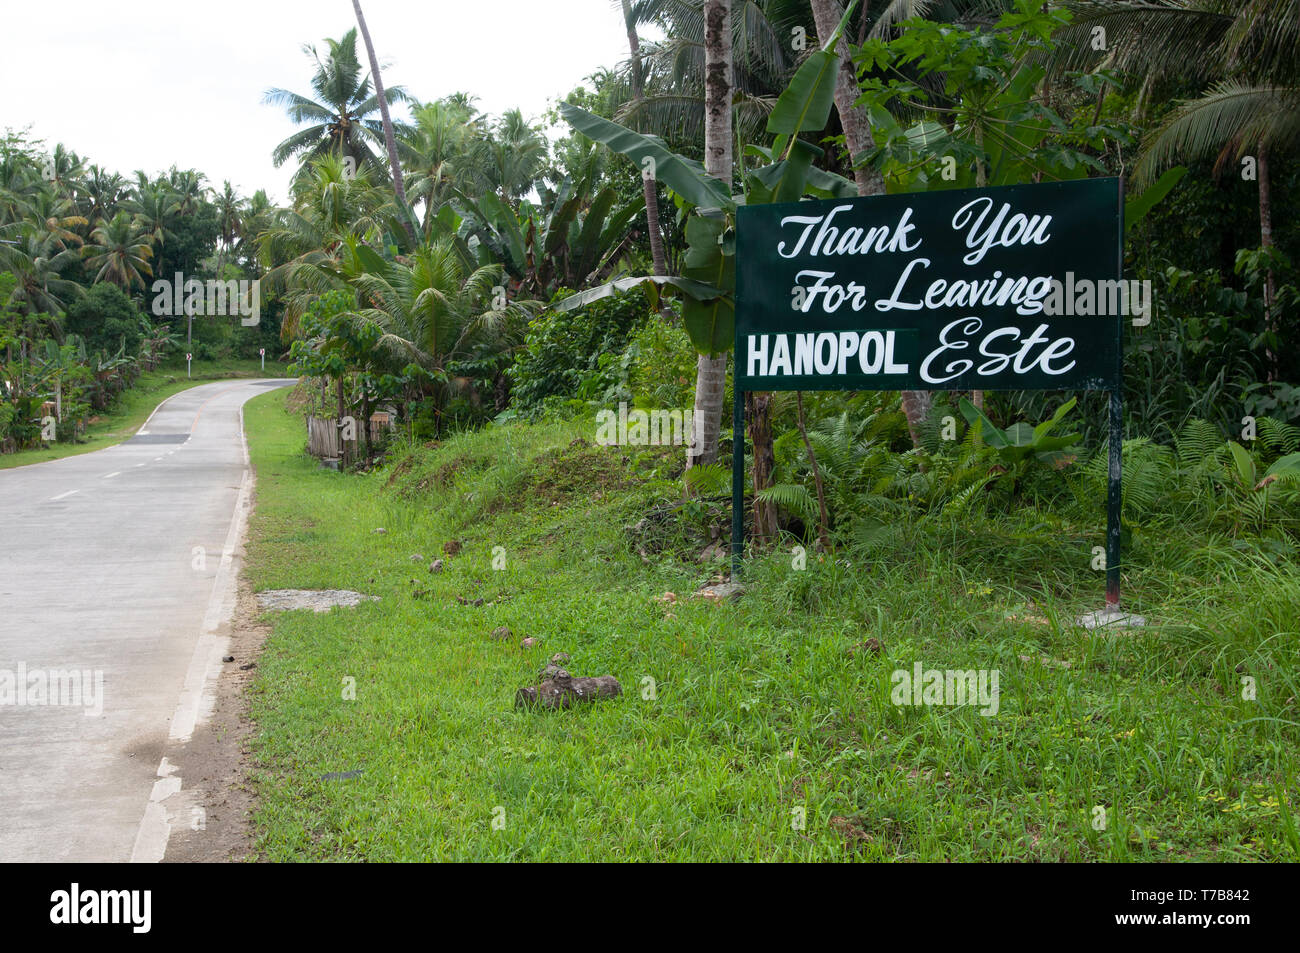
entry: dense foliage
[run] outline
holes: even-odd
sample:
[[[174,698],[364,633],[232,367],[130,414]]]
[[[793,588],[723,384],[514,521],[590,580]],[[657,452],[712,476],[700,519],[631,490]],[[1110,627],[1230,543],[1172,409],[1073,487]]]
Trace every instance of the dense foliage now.
[[[1257,3],[1238,8],[1211,0],[1168,0],[1195,26],[1180,34],[1131,2],[862,4],[842,23],[875,147],[850,156],[838,107],[814,128],[799,105],[820,40],[811,5],[770,0],[735,6],[731,183],[703,179],[704,28],[698,3],[641,2],[625,5],[631,54],[569,94],[550,122],[569,121],[574,132],[553,141],[518,111],[486,116],[463,91],[424,101],[404,87],[386,87],[385,103],[406,111],[391,124],[405,188],[398,189],[386,158],[384,125],[355,31],[310,47],[311,93],[267,92],[302,129],[274,148],[274,161],[299,163],[289,205],[208,189],[200,172],[121,178],[67,151],[9,136],[0,167],[0,267],[13,275],[6,306],[6,438],[10,447],[32,443],[41,406],[52,397],[46,343],[90,372],[64,399],[94,405],[129,379],[134,361],[154,362],[185,333],[198,356],[250,355],[260,346],[290,349],[300,371],[321,381],[321,414],[365,416],[384,405],[412,435],[428,437],[510,415],[587,415],[616,406],[689,408],[696,351],[721,347],[719,312],[729,306],[728,210],[740,201],[851,193],[854,169],[878,172],[886,189],[905,191],[1124,174],[1134,195],[1151,188],[1126,242],[1126,274],[1155,286],[1152,322],[1126,329],[1125,426],[1133,445],[1171,448],[1193,426],[1248,445],[1262,473],[1275,461],[1242,433],[1268,417],[1279,428],[1300,420],[1300,372],[1294,344],[1300,228],[1270,208],[1294,195],[1297,174],[1290,131],[1262,126],[1274,103],[1255,94],[1266,83],[1282,98],[1295,95],[1294,60],[1278,54],[1290,32],[1257,30]],[[904,505],[928,511],[1076,499],[1103,447],[1104,394],[988,393],[974,436],[960,395],[938,396],[923,427],[904,426],[896,395],[810,394],[802,401],[808,440],[798,432],[799,401],[783,394],[770,403],[777,469],[760,489],[794,533],[843,529],[864,514]],[[264,317],[259,327],[154,314],[147,284],[179,271],[200,278],[261,277]],[[1073,440],[1046,463],[1037,451],[1009,459],[986,438],[1049,418],[1066,403]],[[601,283],[653,270],[664,271],[653,294]],[[1233,83],[1249,105],[1228,113],[1220,95]],[[696,493],[722,481],[723,467],[691,477]],[[1111,56],[1083,39],[1108,26]],[[1175,66],[1195,48],[1199,69],[1181,75]],[[724,297],[698,299],[700,283],[722,287]],[[647,180],[643,155],[669,163]],[[826,514],[815,496],[819,461]],[[724,218],[697,212],[721,204]],[[648,26],[662,38],[635,39]]]

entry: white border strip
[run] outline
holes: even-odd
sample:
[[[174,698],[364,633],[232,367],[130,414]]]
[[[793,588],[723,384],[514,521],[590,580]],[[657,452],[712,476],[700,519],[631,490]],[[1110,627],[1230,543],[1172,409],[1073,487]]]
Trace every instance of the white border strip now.
[[[215,703],[215,688],[229,643],[229,636],[217,636],[217,630],[233,614],[237,576],[233,570],[235,552],[246,529],[253,483],[249,452],[245,436],[243,403],[239,406],[239,433],[244,469],[238,496],[202,626],[186,676],[179,702],[171,721],[168,743],[184,744],[189,741],[198,722],[211,713]],[[131,857],[131,863],[156,863],[163,860],[172,828],[162,801],[181,790],[183,780],[175,774],[177,768],[164,756],[138,831]]]

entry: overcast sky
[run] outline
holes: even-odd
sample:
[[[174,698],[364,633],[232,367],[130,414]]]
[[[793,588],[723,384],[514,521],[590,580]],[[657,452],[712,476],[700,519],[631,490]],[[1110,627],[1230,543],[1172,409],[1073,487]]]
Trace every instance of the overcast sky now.
[[[91,161],[128,176],[137,167],[153,173],[175,164],[204,171],[214,188],[229,178],[243,195],[265,187],[275,201],[286,199],[291,164],[276,170],[269,157],[273,148],[296,129],[279,108],[261,104],[263,92],[273,86],[309,94],[314,63],[301,51],[302,44],[340,36],[355,24],[351,0],[134,0],[121,4],[98,0],[4,0],[4,46],[0,63],[0,129],[31,127],[31,136],[65,145]],[[494,114],[515,106],[534,118],[601,66],[614,66],[626,53],[626,34],[618,7],[610,0],[364,0],[363,9],[387,85],[402,85],[415,97],[428,101],[462,89],[479,97],[479,108]],[[359,56],[365,66],[365,50],[358,40]]]

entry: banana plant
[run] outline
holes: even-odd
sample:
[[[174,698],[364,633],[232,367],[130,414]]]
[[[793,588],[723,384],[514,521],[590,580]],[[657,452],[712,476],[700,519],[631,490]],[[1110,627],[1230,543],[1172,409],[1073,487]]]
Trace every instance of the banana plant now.
[[[1053,466],[1069,462],[1073,455],[1064,452],[1083,438],[1081,433],[1053,436],[1052,432],[1077,403],[1077,398],[1072,398],[1060,406],[1051,418],[1035,426],[1020,421],[1004,430],[998,427],[978,408],[964,397],[959,403],[961,413],[972,427],[976,429],[986,445],[993,449],[1005,463],[1014,465],[1023,461],[1032,454],[1039,461]]]
[[[812,162],[822,154],[821,149],[798,138],[801,133],[822,132],[829,119],[840,60],[835,48],[858,1],[852,0],[834,33],[800,65],[769,115],[767,131],[775,136],[772,148],[748,146],[745,154],[767,160],[767,164],[742,172],[743,194],[733,196],[727,184],[707,174],[701,163],[673,152],[656,136],[639,133],[568,103],[560,103],[561,115],[576,131],[627,157],[673,192],[688,213],[685,229],[687,248],[682,276],[640,276],[621,278],[576,294],[553,306],[567,311],[631,287],[644,286],[656,308],[660,292],[683,294],[683,323],[694,347],[702,354],[715,355],[730,351],[734,340],[735,216],[739,205],[795,201],[807,196],[822,198],[857,196],[856,186],[851,181],[816,168]]]
[[[68,340],[61,344],[49,339],[43,341],[44,353],[38,372],[43,387],[52,382],[55,406],[55,417],[61,423],[64,417],[63,410],[65,386],[76,387],[91,376],[85,364],[87,356],[83,340],[71,334]]]
[[[1226,444],[1231,454],[1231,463],[1230,470],[1239,482],[1241,489],[1246,492],[1266,490],[1273,483],[1289,483],[1300,482],[1300,452],[1293,452],[1277,459],[1261,473],[1254,457],[1238,442],[1229,440]]]
[[[473,258],[473,268],[499,262],[526,293],[545,298],[558,287],[574,287],[587,283],[603,270],[606,274],[619,257],[633,221],[641,214],[645,203],[643,195],[616,207],[617,191],[611,187],[601,188],[584,210],[583,191],[567,176],[541,207],[525,204],[518,214],[492,192],[462,205],[460,220],[455,233]]]

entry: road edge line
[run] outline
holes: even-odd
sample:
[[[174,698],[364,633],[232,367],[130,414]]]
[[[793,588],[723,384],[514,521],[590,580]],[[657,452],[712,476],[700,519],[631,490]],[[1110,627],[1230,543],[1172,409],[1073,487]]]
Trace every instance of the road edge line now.
[[[229,643],[229,636],[217,636],[217,629],[233,615],[238,575],[233,569],[236,553],[246,530],[254,481],[244,426],[244,407],[242,403],[239,408],[239,433],[244,469],[234,511],[200,633],[186,675],[180,698],[170,724],[166,746],[188,743],[203,714],[209,713],[215,701],[215,686],[221,671],[221,660]],[[164,858],[172,830],[163,801],[182,790],[182,780],[164,753],[157,771],[157,777],[139,827],[130,859],[130,863],[158,863]]]

